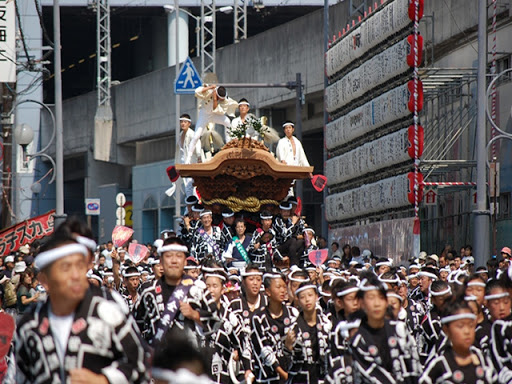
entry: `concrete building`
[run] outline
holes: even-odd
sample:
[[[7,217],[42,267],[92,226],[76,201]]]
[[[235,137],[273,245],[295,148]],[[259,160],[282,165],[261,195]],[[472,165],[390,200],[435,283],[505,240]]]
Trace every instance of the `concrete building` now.
[[[175,120],[173,85],[175,68],[165,66],[161,53],[166,51],[166,39],[162,39],[162,30],[155,22],[152,32],[147,32],[141,45],[152,43],[144,58],[153,62],[152,66],[145,65],[140,59],[133,58],[140,66],[129,72],[136,77],[124,79],[112,86],[112,105],[114,120],[110,162],[94,161],[92,144],[94,140],[94,117],[96,109],[96,93],[91,92],[64,100],[65,211],[69,214],[84,215],[84,198],[102,197],[102,207],[115,206],[114,196],[119,191],[126,191],[133,205],[133,226],[136,238],[145,242],[151,241],[163,229],[172,227],[173,200],[166,197],[165,192],[169,185],[163,170],[174,162]],[[294,81],[297,73],[301,73],[305,96],[302,113],[303,141],[306,153],[316,173],[323,173],[323,101],[324,83],[323,10],[319,9],[252,36],[236,44],[227,45],[217,50],[216,67],[219,80],[228,83],[269,83]],[[472,71],[466,68],[476,68],[476,48],[477,0],[432,0],[425,3],[425,16],[421,29],[426,43],[425,66],[432,68],[464,68],[463,75],[469,78]],[[423,247],[434,254],[447,242],[459,247],[471,241],[470,190],[442,190],[438,206],[421,208],[425,235],[422,239]],[[285,119],[295,119],[295,92],[289,89],[230,89],[230,96],[236,99],[244,97],[250,101],[252,110],[269,118],[270,125],[278,129]],[[499,156],[501,164],[501,196],[497,227],[497,247],[508,245],[506,236],[512,225],[510,206],[512,161],[510,143],[500,143]],[[512,30],[511,0],[499,3],[497,40],[499,71],[510,67],[512,48],[508,39]],[[465,128],[442,158],[473,160],[474,119],[468,115],[466,120],[451,123],[454,130],[460,122]],[[304,211],[315,228],[320,229],[324,220],[323,196],[304,183]],[[351,19],[350,3],[345,1],[329,7],[329,36],[337,35]],[[507,79],[499,84],[499,125],[508,131],[512,130],[510,112],[510,83]],[[451,168],[446,171],[438,169],[431,180],[475,180],[475,168]],[[43,193],[31,197],[30,215],[48,210],[52,205],[52,189],[50,185]],[[110,238],[113,217],[102,214],[91,222],[101,242]],[[41,146],[46,143],[51,134],[51,123],[48,116],[41,112]],[[196,116],[194,96],[181,96],[181,112]],[[389,219],[393,215],[367,219],[346,225],[359,225]],[[471,96],[464,107],[470,111],[477,101]],[[476,82],[469,82],[468,90],[473,96],[476,91]],[[436,124],[436,134],[443,135],[445,125]],[[28,216],[25,207],[23,213],[17,214],[18,220]],[[409,207],[401,214],[405,217],[411,213]],[[33,32],[40,42],[41,33]],[[113,66],[125,65],[114,60]],[[158,18],[165,18],[160,8]],[[437,112],[429,118],[441,117]],[[40,126],[34,119],[33,127]],[[18,111],[21,120],[24,111]]]

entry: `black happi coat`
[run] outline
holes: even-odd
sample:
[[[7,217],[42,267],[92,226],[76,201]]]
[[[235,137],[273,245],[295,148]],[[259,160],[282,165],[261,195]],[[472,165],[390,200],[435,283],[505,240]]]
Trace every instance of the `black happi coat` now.
[[[251,341],[250,342],[252,327],[252,318],[254,314],[263,309],[268,305],[268,300],[266,295],[259,293],[259,302],[252,313],[245,296],[243,295],[230,302],[230,309],[235,316],[237,316],[239,323],[242,324],[242,333],[239,335],[241,351],[241,359],[244,370],[253,370],[253,357]]]
[[[420,367],[419,360],[414,340],[410,334],[405,323],[400,321],[385,321],[384,329],[378,330],[384,333],[384,339],[377,339],[364,322],[361,325],[358,331],[352,340],[352,348],[354,363],[354,373],[356,380],[362,383],[380,383],[384,384],[407,383],[416,383],[420,373]]]
[[[329,351],[329,338],[332,324],[328,318],[322,313],[320,309],[317,309],[317,323],[315,327],[310,327],[306,322],[302,314],[299,315],[296,322],[292,328],[296,336],[296,341],[292,352],[285,349],[285,352],[291,353],[292,362],[288,370],[289,375],[288,380],[288,384],[297,383],[316,384],[326,376]]]
[[[145,339],[152,342],[156,334],[160,322],[165,310],[166,303],[162,294],[164,281],[164,276],[160,279],[155,281],[149,286],[144,289],[133,309],[133,315],[142,334]],[[198,280],[194,280],[188,276],[182,277],[182,284],[193,284],[186,296],[183,297],[182,301],[189,303],[193,309],[199,311],[200,317],[202,323],[218,321],[217,310],[215,302],[207,290],[203,282]],[[179,310],[172,323],[167,327],[167,331],[174,329],[178,329],[186,332],[190,340],[198,346],[199,342],[195,322],[184,317]]]
[[[500,383],[512,383],[512,315],[509,315],[508,317],[502,320],[497,320],[492,324],[491,333],[491,340],[489,348],[491,358],[495,369],[498,373]]]
[[[221,383],[230,383],[229,369],[228,366],[231,355],[236,350],[241,351],[241,338],[243,335],[243,325],[238,318],[233,312],[229,306],[229,301],[225,296],[221,296],[221,307],[218,312],[219,317],[219,321],[215,323],[208,323],[203,329],[204,335],[206,339],[206,346],[212,353],[211,376],[214,381],[218,381],[219,378]],[[213,324],[213,328],[209,327]]]
[[[68,382],[70,369],[86,368],[97,374],[104,374],[110,382],[150,383],[147,373],[146,357],[147,345],[140,335],[132,317],[125,315],[118,305],[99,296],[93,296],[90,289],[75,311],[65,354],[61,363],[56,348],[56,341],[53,335],[48,315],[50,301],[39,303],[19,320],[16,336],[17,383],[54,384]]]
[[[419,384],[456,384],[460,383],[469,384],[487,384],[496,382],[497,376],[491,363],[478,348],[471,346],[471,352],[477,358],[474,362],[464,367],[460,367],[456,362],[454,357],[454,353],[449,342],[442,354],[433,359],[425,368],[419,380]],[[498,381],[501,383],[504,381]]]
[[[251,341],[253,350],[254,362],[254,372],[257,383],[277,383],[281,380],[276,370],[279,365],[283,370],[287,369],[290,363],[290,358],[284,354],[284,343],[286,335],[296,321],[299,312],[294,308],[283,304],[283,314],[278,318],[274,319],[271,315],[268,307],[264,308],[253,315]]]

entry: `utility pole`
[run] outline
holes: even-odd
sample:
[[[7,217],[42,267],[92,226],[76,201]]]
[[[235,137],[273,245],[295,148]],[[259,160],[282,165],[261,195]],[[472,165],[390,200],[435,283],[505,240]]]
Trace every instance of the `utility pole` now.
[[[327,55],[326,55],[329,48],[329,0],[324,0],[323,18],[324,38],[323,44],[324,50],[324,71],[327,66],[326,59]],[[323,111],[323,120],[324,125],[323,129],[324,133],[323,154],[323,161],[324,173],[325,171],[326,164],[327,158],[327,150],[325,144],[325,136],[326,126],[329,122],[327,109],[326,108],[326,103],[324,100]],[[322,220],[322,226],[321,233],[327,240],[328,236],[328,228],[326,220]],[[322,194],[323,196],[322,211],[325,212],[325,205],[326,199],[328,195],[328,188],[325,188]],[[327,89],[328,83],[328,77],[324,74],[324,89]]]
[[[1,155],[3,159],[2,190],[2,205],[1,228],[6,228],[11,226],[11,214],[12,210],[11,205],[12,197],[12,128],[14,121],[14,115],[10,113],[14,102],[12,94],[9,91],[7,85],[9,85],[12,89],[16,89],[15,83],[8,84],[1,83],[1,93],[2,97],[1,106],[2,106],[1,113],[2,132],[3,146]]]
[[[473,212],[474,219],[473,248],[473,252],[475,259],[475,266],[485,266],[486,262],[489,257],[490,246],[489,231],[489,221],[490,212],[487,207],[487,155],[486,144],[487,146],[486,111],[487,100],[486,93],[487,42],[487,0],[478,0],[478,6],[479,23],[478,28],[478,61],[477,84],[477,123],[475,140],[476,144],[477,176],[477,208]]]
[[[179,17],[180,15],[179,0],[174,0],[175,14],[175,64],[175,81],[177,81],[179,76],[180,70],[179,45]],[[175,164],[179,161],[180,135],[180,95],[175,93],[175,156],[174,154]],[[181,217],[181,196],[180,187],[178,186],[175,192],[175,217],[174,228],[178,228]],[[171,66],[170,61],[167,65]],[[203,24],[203,16],[201,21]]]
[[[295,135],[300,142],[302,142],[302,115],[303,93],[301,77],[301,73],[296,73],[296,89],[295,87],[296,95],[296,107],[295,130]],[[297,197],[303,198],[303,180],[296,180],[296,189]]]
[[[61,63],[61,47],[60,24],[60,7],[59,0],[54,0],[53,5],[54,50],[54,71],[55,75],[54,79],[55,97],[56,138],[56,145],[55,149],[56,165],[55,169],[56,175],[56,211],[54,224],[55,228],[65,220],[66,216],[64,212],[64,177],[63,154],[63,125],[62,102],[62,86]]]

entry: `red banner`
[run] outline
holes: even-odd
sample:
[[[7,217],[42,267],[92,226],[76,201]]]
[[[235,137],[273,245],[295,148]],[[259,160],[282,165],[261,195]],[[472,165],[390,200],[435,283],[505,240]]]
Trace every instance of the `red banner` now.
[[[30,244],[36,240],[43,238],[52,234],[54,230],[54,219],[55,209],[45,214],[32,218],[3,230],[0,233],[0,255],[4,256],[11,254],[16,251],[22,246],[26,244]]]

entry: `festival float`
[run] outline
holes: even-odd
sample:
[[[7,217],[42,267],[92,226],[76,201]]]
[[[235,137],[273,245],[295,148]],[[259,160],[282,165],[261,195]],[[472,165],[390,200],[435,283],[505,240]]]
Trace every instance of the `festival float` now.
[[[264,209],[276,211],[279,204],[287,195],[294,180],[309,178],[313,171],[313,167],[292,166],[278,162],[265,144],[269,144],[278,140],[278,135],[274,130],[264,124],[265,119],[259,120],[251,114],[244,123],[235,128],[230,130],[230,135],[235,138],[226,144],[207,162],[192,164],[177,164],[176,169],[180,176],[193,178],[199,195],[204,206],[209,208],[215,213],[220,213],[224,207],[228,207],[235,211],[259,212]],[[256,140],[248,136],[248,132],[256,132],[262,140]]]

